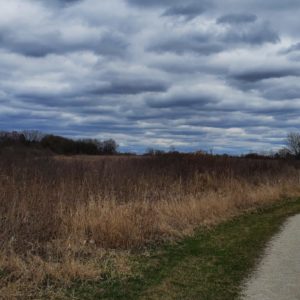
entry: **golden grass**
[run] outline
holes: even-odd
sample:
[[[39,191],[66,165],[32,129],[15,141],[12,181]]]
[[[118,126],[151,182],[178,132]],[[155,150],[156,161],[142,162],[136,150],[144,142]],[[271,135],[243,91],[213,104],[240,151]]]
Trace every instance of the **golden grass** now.
[[[1,172],[0,181],[1,220],[0,235],[0,299],[38,299],[47,293],[47,299],[58,297],[54,290],[68,286],[75,280],[100,280],[104,277],[124,276],[130,274],[131,270],[128,258],[132,249],[144,250],[151,244],[175,240],[192,234],[200,226],[209,226],[251,209],[287,197],[300,196],[300,171],[294,163],[274,161],[256,161],[222,158],[181,156],[177,157],[156,158],[84,159],[48,159],[21,161],[8,159],[0,163]]]

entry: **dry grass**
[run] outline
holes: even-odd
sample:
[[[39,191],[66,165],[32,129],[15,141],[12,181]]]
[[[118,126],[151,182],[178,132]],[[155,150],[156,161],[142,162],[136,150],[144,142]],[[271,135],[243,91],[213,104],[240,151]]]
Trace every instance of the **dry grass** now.
[[[0,165],[0,294],[3,299],[38,299],[46,290],[49,299],[53,288],[68,286],[75,279],[96,280],[104,277],[131,274],[128,262],[129,251],[133,249],[145,249],[148,245],[176,239],[192,234],[197,227],[216,223],[245,211],[277,200],[287,196],[300,195],[299,179],[300,171],[295,162],[268,160],[254,160],[190,155],[178,156],[174,155],[165,157],[123,158],[44,158],[34,159],[2,158]]]

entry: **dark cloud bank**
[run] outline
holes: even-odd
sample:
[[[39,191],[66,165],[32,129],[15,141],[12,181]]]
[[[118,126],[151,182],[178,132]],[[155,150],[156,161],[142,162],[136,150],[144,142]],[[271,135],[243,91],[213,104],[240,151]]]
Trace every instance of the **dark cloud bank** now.
[[[37,129],[73,137],[84,137],[115,138],[121,145],[121,149],[139,151],[150,146],[164,148],[172,146],[182,150],[209,149],[213,147],[217,151],[242,152],[279,148],[284,142],[284,138],[288,132],[300,129],[300,90],[299,86],[300,66],[300,34],[298,29],[299,1],[259,0],[250,1],[230,0],[226,1],[128,0],[56,0],[52,1],[38,0],[0,0],[0,125],[3,130]]]

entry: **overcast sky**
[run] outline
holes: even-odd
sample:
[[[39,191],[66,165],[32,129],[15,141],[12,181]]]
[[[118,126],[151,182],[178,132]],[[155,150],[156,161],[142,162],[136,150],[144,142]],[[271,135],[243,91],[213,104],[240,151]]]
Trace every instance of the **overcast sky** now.
[[[92,0],[0,0],[0,129],[5,130],[37,129],[76,138],[82,137],[115,138],[124,150],[140,151],[148,147],[168,149],[171,145],[181,150],[212,149],[217,152],[239,153],[281,148],[287,132],[300,130],[300,33],[299,26],[300,0]]]

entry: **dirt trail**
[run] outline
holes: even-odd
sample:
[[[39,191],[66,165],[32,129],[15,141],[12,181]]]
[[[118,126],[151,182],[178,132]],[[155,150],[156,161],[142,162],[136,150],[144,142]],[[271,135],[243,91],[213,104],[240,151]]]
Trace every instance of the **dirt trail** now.
[[[266,252],[256,270],[245,285],[243,300],[300,300],[300,215],[290,218],[285,224],[281,232],[272,239],[267,248]]]

